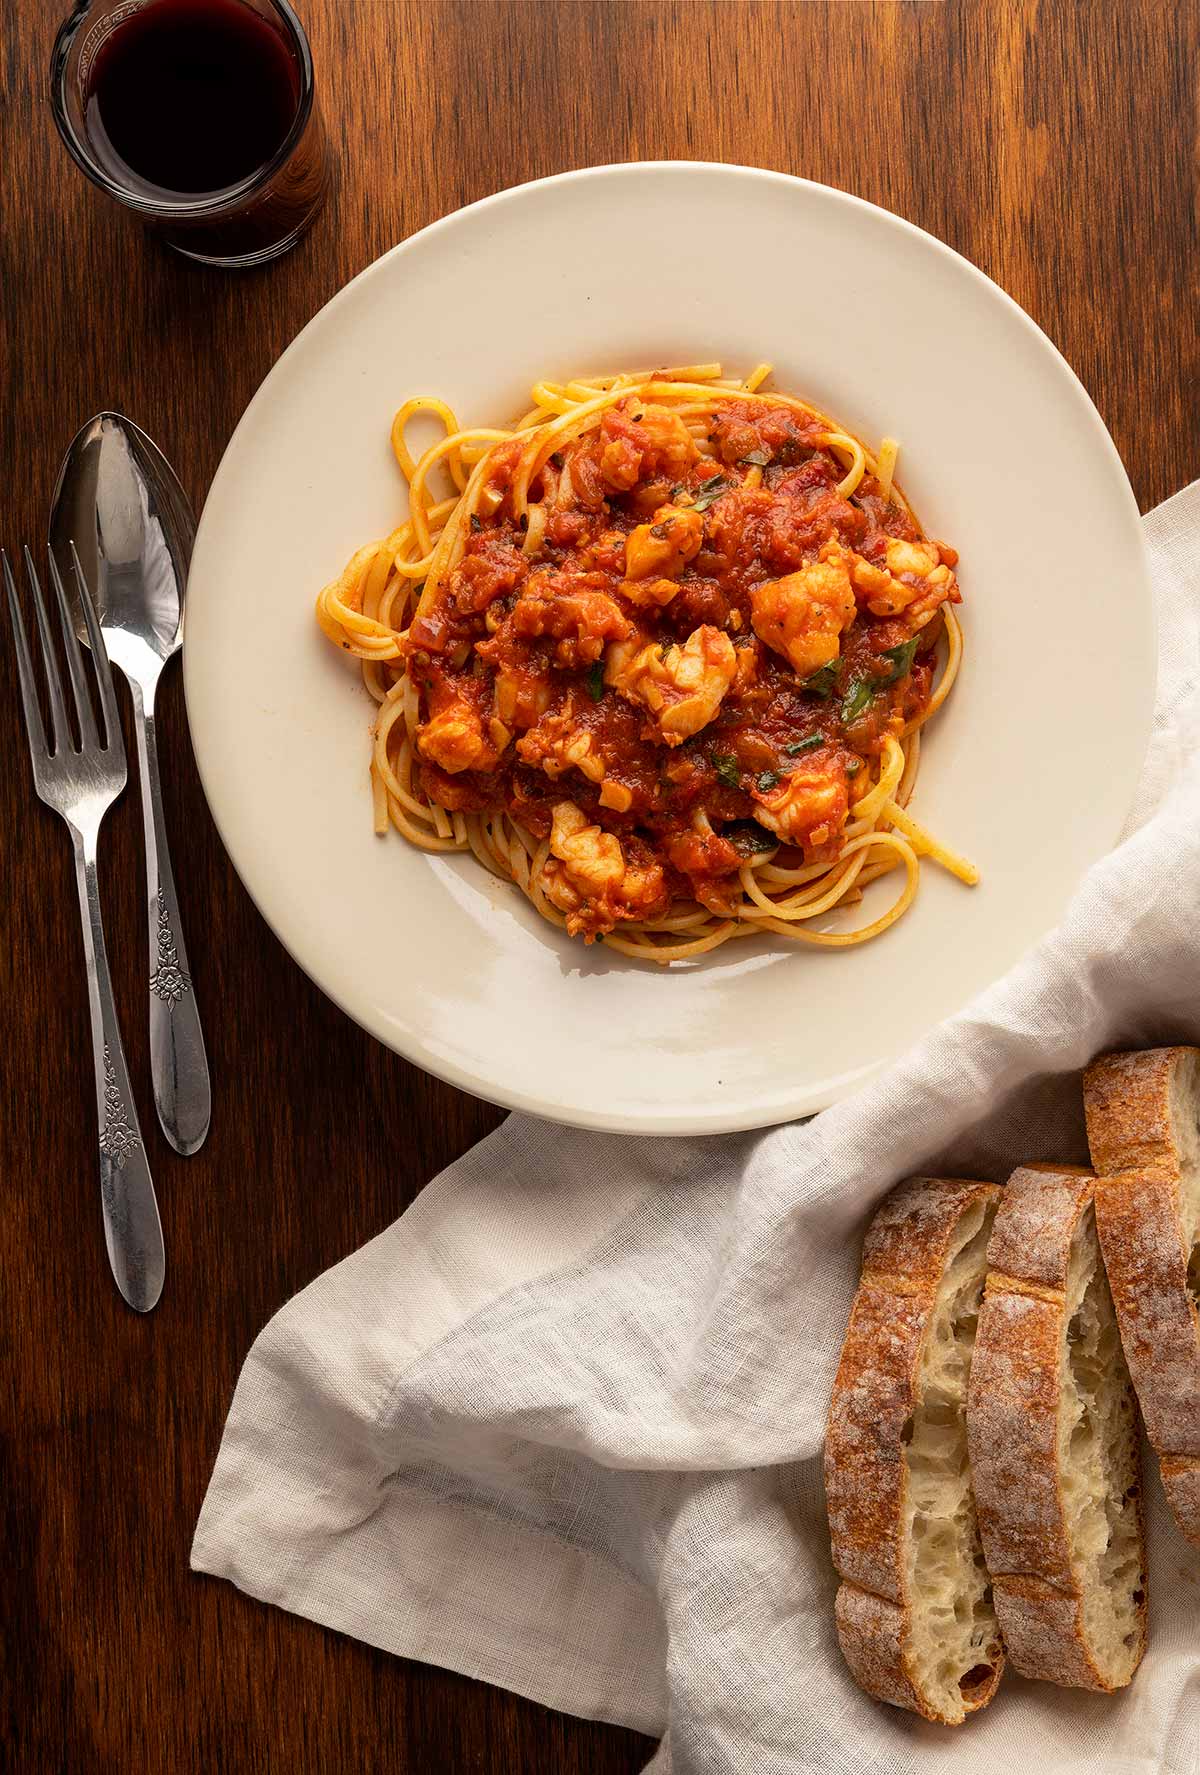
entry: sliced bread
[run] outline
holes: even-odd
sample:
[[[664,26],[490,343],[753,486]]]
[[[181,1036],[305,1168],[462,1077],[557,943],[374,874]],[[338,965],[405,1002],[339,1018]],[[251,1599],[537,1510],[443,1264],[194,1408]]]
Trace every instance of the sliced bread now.
[[[1200,1546],[1200,1092],[1200,1048],[1176,1047],[1102,1056],[1086,1070],[1084,1092],[1089,1144],[1097,1176],[1096,1219],[1126,1356],[1150,1441],[1159,1457],[1165,1490],[1177,1523],[1188,1540]]]
[[[855,1680],[872,1695],[933,1720],[955,1725],[992,1698],[1005,1662],[977,1528],[970,1478],[965,1413],[976,1321],[983,1293],[988,1233],[1001,1193],[995,1185],[959,1180],[915,1179],[901,1185],[882,1203],[866,1236],[862,1273],[833,1391],[826,1443],[825,1478],[834,1564],[842,1580],[836,1598],[836,1631]]]
[[[1018,1169],[1009,1181],[989,1239],[987,1287],[979,1321],[968,1399],[968,1437],[980,1530],[1007,1654],[1022,1675],[1107,1692],[1129,1683],[1145,1648],[1146,1586],[1137,1413],[1095,1228],[1093,1174],[1073,1168],[1034,1165]]]

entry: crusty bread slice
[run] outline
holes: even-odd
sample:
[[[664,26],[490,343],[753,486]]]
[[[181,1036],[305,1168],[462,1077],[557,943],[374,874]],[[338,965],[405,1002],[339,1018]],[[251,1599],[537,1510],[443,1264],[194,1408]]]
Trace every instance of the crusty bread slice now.
[[[981,1535],[1008,1657],[1021,1675],[1108,1692],[1131,1681],[1145,1646],[1146,1579],[1141,1507],[1139,1425],[1095,1228],[1092,1172],[1034,1164],[1017,1170],[1009,1180],[989,1241],[987,1286],[978,1327],[968,1398],[969,1449]]]
[[[1095,1215],[1126,1356],[1151,1444],[1159,1455],[1165,1491],[1180,1529],[1191,1542],[1200,1546],[1200,1098],[1200,1048],[1176,1047],[1103,1056],[1088,1067],[1083,1081],[1091,1159],[1098,1174]]]
[[[852,1673],[869,1694],[932,1719],[955,1725],[992,1698],[1003,1668],[1003,1653],[977,1529],[969,1472],[965,1411],[975,1326],[984,1287],[988,1231],[1001,1193],[995,1185],[959,1180],[914,1179],[899,1186],[882,1203],[866,1236],[862,1272],[834,1386],[826,1441],[825,1477],[834,1563],[842,1579],[835,1606],[839,1640]]]

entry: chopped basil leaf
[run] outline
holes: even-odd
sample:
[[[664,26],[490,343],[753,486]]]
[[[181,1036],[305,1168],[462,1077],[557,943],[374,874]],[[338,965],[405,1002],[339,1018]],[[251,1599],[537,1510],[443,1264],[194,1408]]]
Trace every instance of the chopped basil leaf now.
[[[845,768],[847,777],[852,778],[856,776],[861,769],[861,760],[854,758],[847,763]]]
[[[687,490],[683,484],[679,484],[670,488],[670,498],[672,502],[678,500]]]
[[[602,698],[604,691],[604,665],[602,660],[596,660],[590,668],[587,677],[587,687],[588,693],[592,700],[598,702]]]
[[[659,644],[659,657],[664,661],[668,658],[675,644],[674,640],[670,636],[666,636]]]
[[[771,452],[763,448],[755,448],[740,459],[740,463],[758,466],[766,466],[771,462],[772,458]]]
[[[472,513],[470,517],[470,527],[472,531],[478,531],[482,529],[482,521],[477,514]]]
[[[733,755],[729,754],[713,753],[710,760],[719,782],[730,789],[740,789],[740,774],[737,758]]]
[[[765,770],[757,777],[757,787],[760,793],[766,793],[779,782],[779,773],[773,770]]]
[[[867,679],[857,678],[848,686],[841,708],[841,718],[844,725],[850,725],[869,705],[875,688]]]
[[[802,680],[802,687],[825,699],[829,698],[836,686],[840,662],[835,659]]]
[[[794,755],[814,749],[825,743],[825,735],[821,733],[815,733],[788,745],[783,749],[787,755]]]
[[[879,657],[892,663],[890,673],[880,682],[886,686],[898,681],[910,672],[920,636],[914,636],[909,640],[892,648],[884,650]]]
[[[727,827],[722,834],[742,856],[749,856],[776,849],[779,843],[778,838],[753,822],[744,822]]]
[[[710,505],[732,487],[723,474],[718,474],[703,482],[693,501],[693,509],[700,511],[707,510]]]

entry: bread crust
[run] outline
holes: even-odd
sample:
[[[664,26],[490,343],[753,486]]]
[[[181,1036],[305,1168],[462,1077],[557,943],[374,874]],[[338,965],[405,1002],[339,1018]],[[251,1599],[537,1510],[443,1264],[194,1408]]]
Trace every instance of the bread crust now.
[[[835,1601],[835,1618],[839,1641],[850,1670],[861,1687],[872,1696],[942,1724],[947,1722],[931,1708],[909,1678],[906,1656],[906,1637],[909,1626],[908,1610],[845,1581],[839,1587]],[[964,1712],[969,1714],[990,1702],[1005,1670],[1003,1656],[982,1670],[981,1680],[964,1693]]]
[[[979,1525],[1000,1623],[1013,1666],[1025,1676],[1107,1692],[1118,1686],[1099,1669],[1085,1630],[1084,1601],[1073,1559],[1060,1471],[1059,1420],[1068,1278],[1073,1239],[1094,1197],[1095,1176],[1078,1168],[1038,1165],[1019,1168],[1010,1179],[988,1245],[989,1270],[971,1370],[968,1399],[968,1441]],[[1135,1668],[1145,1641],[1144,1545],[1139,1488],[1135,1503],[1143,1575]]]
[[[1175,1519],[1188,1540],[1200,1546],[1200,1320],[1187,1276],[1191,1253],[1184,1239],[1181,1155],[1174,1111],[1181,1066],[1198,1064],[1200,1049],[1176,1047],[1101,1056],[1084,1073],[1084,1094],[1089,1144],[1099,1176],[1096,1194],[1097,1224],[1126,1356],[1150,1441],[1160,1459],[1164,1484]]]
[[[914,1682],[906,1644],[913,1620],[908,1593],[904,1518],[907,1483],[905,1430],[917,1404],[919,1376],[933,1307],[959,1223],[975,1204],[1000,1198],[999,1186],[967,1180],[916,1178],[899,1185],[881,1204],[864,1241],[863,1267],[833,1389],[825,1448],[825,1480],[833,1559],[842,1581],[835,1614],[843,1652],[856,1679],[871,1694],[934,1720],[944,1719]],[[989,1701],[1004,1666],[999,1657],[991,1680],[983,1680],[963,1698],[966,1712]]]

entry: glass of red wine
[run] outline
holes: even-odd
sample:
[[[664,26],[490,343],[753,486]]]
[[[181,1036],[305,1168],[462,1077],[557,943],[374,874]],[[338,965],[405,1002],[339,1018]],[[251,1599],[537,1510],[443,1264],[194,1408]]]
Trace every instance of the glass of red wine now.
[[[307,37],[287,0],[80,0],[58,33],[52,58],[51,93],[57,127],[74,159],[97,185],[159,229],[169,245],[201,263],[230,267],[260,265],[290,249],[315,219],[327,190],[328,166]]]

